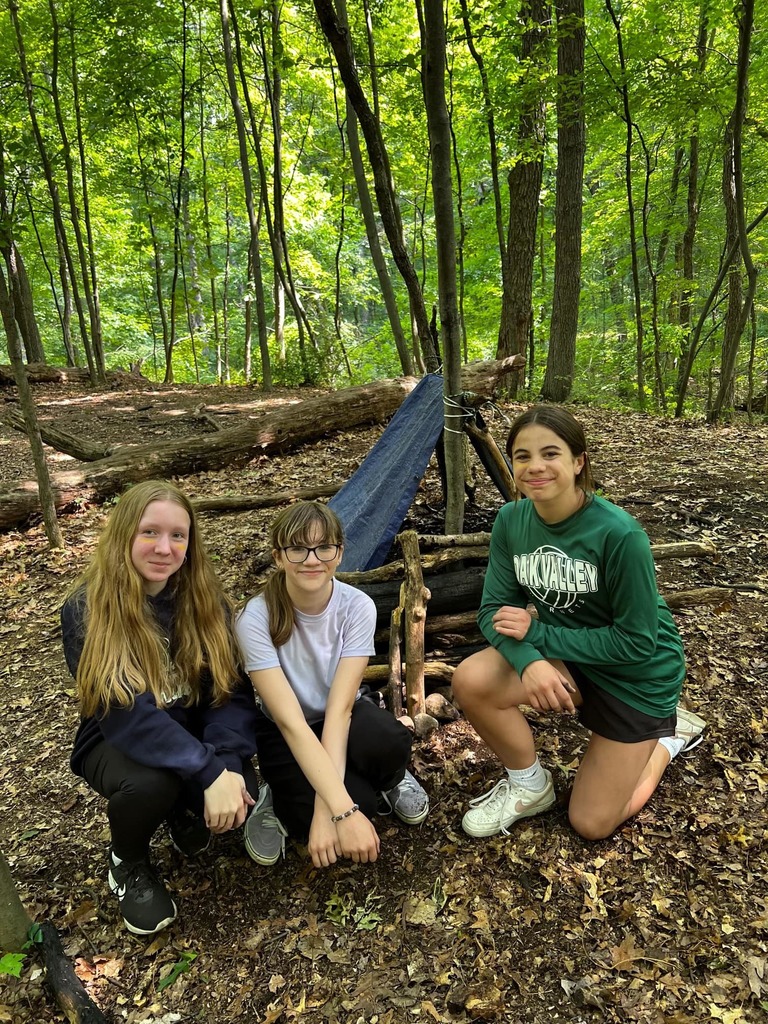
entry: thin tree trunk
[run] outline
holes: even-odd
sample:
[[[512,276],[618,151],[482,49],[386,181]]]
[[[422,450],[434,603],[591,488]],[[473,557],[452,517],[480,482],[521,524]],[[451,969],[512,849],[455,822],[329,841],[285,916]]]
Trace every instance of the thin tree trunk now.
[[[176,342],[176,322],[177,288],[179,275],[182,271],[183,252],[182,229],[182,193],[187,160],[186,127],[187,66],[188,54],[188,0],[181,0],[182,10],[182,50],[180,74],[179,113],[180,138],[179,143],[179,167],[174,181],[170,164],[171,146],[167,147],[167,170],[168,184],[172,197],[173,221],[173,268],[171,281],[169,327],[168,345],[165,352],[165,366],[164,383],[169,384],[174,382],[173,355]],[[185,307],[187,302],[186,287],[184,281],[185,301]]]
[[[742,131],[747,108],[748,92],[749,59],[754,17],[754,0],[740,0],[740,18],[738,13],[739,48],[737,68],[737,93],[734,109],[726,134],[725,170],[723,191],[727,212],[732,205],[734,213],[726,215],[735,217],[735,226],[739,244],[740,258],[739,264],[731,268],[729,279],[729,305],[721,360],[719,388],[714,402],[707,413],[708,422],[715,422],[733,407],[735,388],[735,364],[741,337],[751,313],[757,282],[758,271],[751,256],[746,230],[742,167]],[[746,298],[741,304],[741,261],[745,268],[748,282]]]
[[[557,106],[558,135],[556,180],[554,285],[548,361],[541,396],[550,402],[563,402],[569,396],[573,382],[580,299],[582,219],[582,194],[586,138],[584,110],[584,57],[585,41],[584,0],[556,0],[558,43]]]
[[[236,124],[240,159],[240,168],[243,180],[244,192],[249,225],[251,258],[250,263],[251,273],[255,275],[256,270],[253,255],[258,252],[259,242],[258,236],[259,230],[254,201],[248,146],[245,123],[237,85],[233,55],[229,0],[220,0],[220,12],[224,58],[230,99]],[[229,216],[227,222],[227,250],[229,254]],[[264,362],[264,354],[262,350],[262,365]],[[226,265],[229,266],[229,255]],[[267,366],[269,361],[267,351]],[[258,140],[253,140],[258,145]]]
[[[170,345],[170,333],[163,289],[162,270],[162,257],[160,243],[155,226],[152,210],[152,200],[147,168],[143,151],[143,135],[137,110],[134,105],[132,109],[136,128],[137,152],[147,219],[152,244],[153,260],[153,275],[155,298],[161,323],[163,351],[167,352]],[[155,359],[155,374],[157,374],[157,368]]]
[[[59,529],[49,474],[37,421],[37,417],[30,387],[24,367],[21,344],[2,267],[0,265],[0,311],[6,335],[8,352],[18,392],[19,401],[30,443],[36,473],[40,505],[42,510],[46,534],[50,547],[57,548],[63,546],[63,540]]]
[[[361,151],[357,116],[347,93],[345,90],[346,133],[359,203],[365,227],[371,258],[376,272],[402,370],[405,375],[411,375],[413,371],[411,358],[401,321],[394,289],[379,239],[379,233],[369,189]],[[346,0],[338,0],[339,17],[343,25],[348,25],[346,6]]]
[[[452,152],[451,133],[445,94],[445,67],[446,53],[443,0],[424,0],[424,88],[433,172],[432,183],[437,247],[438,282],[443,359],[445,420],[444,445],[447,479],[445,533],[462,533],[464,513],[464,476],[461,371],[461,336],[458,307],[456,269],[456,247],[451,170]]]
[[[208,179],[208,164],[205,121],[204,90],[200,87],[198,95],[199,126],[203,215],[203,223],[213,326],[214,356],[216,378],[219,383],[223,381],[221,340],[219,326],[218,303],[215,264],[213,252]],[[203,76],[202,15],[198,13],[198,31],[199,77],[202,83]]]
[[[56,120],[62,145],[62,153],[65,167],[71,224],[73,228],[81,272],[82,285],[89,316],[91,339],[95,361],[100,377],[103,381],[105,369],[102,329],[98,304],[98,296],[94,294],[93,283],[96,279],[95,261],[88,259],[80,220],[71,147],[62,112],[58,84],[60,30],[54,0],[48,0],[52,29],[52,64],[50,80],[50,86]],[[85,177],[85,165],[81,169],[81,179]]]
[[[684,282],[680,299],[679,321],[683,338],[679,358],[676,393],[681,404],[687,386],[686,367],[691,344],[692,314],[692,291],[695,271],[694,250],[699,213],[699,108],[695,106],[692,118],[694,129],[690,137],[687,184],[687,220],[682,242],[682,269]],[[703,78],[709,48],[707,44],[709,0],[702,1],[696,48],[697,54],[697,77]]]
[[[460,0],[463,24],[468,48],[477,66],[480,75],[483,100],[483,107],[489,138],[489,153],[493,190],[495,219],[502,277],[507,271],[505,234],[499,171],[498,149],[496,136],[495,119],[488,78],[483,58],[476,47],[469,15],[467,0]]]
[[[62,296],[59,296],[56,286],[54,273],[51,267],[43,240],[41,236],[28,185],[25,181],[22,185],[32,225],[38,245],[39,254],[48,276],[51,292],[59,321],[68,365],[77,365],[77,357],[71,338],[71,304],[66,277],[66,270],[60,260],[60,250],[57,237],[57,256],[59,260],[59,269],[63,271],[62,281],[64,286]],[[4,192],[4,172],[2,168],[3,158],[3,148],[2,137],[0,132],[0,193]],[[41,341],[40,354],[35,361],[45,361],[45,356]],[[1,205],[5,200],[0,200],[0,210],[5,208]]]
[[[453,117],[453,77],[451,67],[448,68],[450,104],[448,108],[448,120],[451,138],[453,167],[456,178],[456,213],[459,224],[459,236],[456,248],[456,258],[458,282],[458,313],[461,336],[462,352],[464,362],[468,361],[468,339],[464,311],[465,287],[464,258],[464,248],[467,232],[464,214],[462,174]]]
[[[365,139],[373,175],[378,205],[393,257],[407,287],[422,349],[425,354],[428,369],[437,369],[438,362],[429,325],[429,320],[423,295],[416,273],[403,241],[402,219],[394,187],[388,155],[384,142],[380,122],[375,116],[364,94],[357,74],[350,33],[347,26],[340,22],[331,0],[314,0],[315,9],[321,26],[332,47],[348,95],[357,115]]]
[[[71,13],[68,29],[70,38],[71,73],[76,132],[78,148],[83,216],[86,233],[88,261],[88,269],[90,276],[90,288],[95,320],[98,324],[101,347],[103,353],[103,338],[100,303],[100,290],[97,269],[95,245],[91,218],[84,135],[82,127],[82,118],[76,57],[74,13]]]
[[[606,6],[615,27],[621,75],[619,90],[621,96],[626,133],[625,154],[625,177],[629,223],[636,337],[636,379],[638,404],[641,409],[645,409],[644,352],[644,332],[637,246],[636,218],[633,194],[632,169],[632,156],[634,123],[632,119],[629,100],[628,75],[624,51],[621,23],[615,11],[611,0],[605,0]]]
[[[54,177],[51,163],[38,121],[34,93],[34,87],[27,63],[25,48],[18,15],[19,8],[16,0],[9,0],[8,6],[14,28],[16,42],[30,119],[44,175],[51,199],[55,227],[64,254],[75,306],[77,313],[81,336],[91,379],[94,385],[104,381],[104,367],[99,365],[90,339],[77,283],[77,277],[71,251],[68,244],[57,184]]]

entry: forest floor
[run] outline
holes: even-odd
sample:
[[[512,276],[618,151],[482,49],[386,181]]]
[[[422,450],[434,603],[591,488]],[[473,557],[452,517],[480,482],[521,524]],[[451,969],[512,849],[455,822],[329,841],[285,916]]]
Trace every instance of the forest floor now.
[[[290,844],[285,860],[266,870],[249,861],[237,832],[217,839],[200,859],[186,862],[162,833],[154,852],[180,907],[175,926],[151,941],[137,940],[123,929],[104,874],[108,834],[103,802],[71,774],[67,762],[78,715],[73,686],[61,654],[58,612],[64,593],[88,557],[110,508],[84,504],[60,516],[66,549],[49,551],[41,526],[0,534],[0,629],[2,688],[0,723],[0,843],[30,914],[54,922],[84,984],[109,1016],[133,1024],[320,1022],[403,1024],[407,1021],[607,1022],[758,1022],[768,1011],[768,648],[768,427],[764,424],[720,427],[580,408],[602,492],[641,520],[653,541],[712,540],[720,556],[658,565],[662,592],[729,584],[735,596],[721,605],[675,612],[690,664],[683,700],[709,722],[705,741],[688,760],[677,759],[647,807],[608,840],[587,844],[569,829],[564,803],[586,736],[575,721],[554,716],[531,718],[543,761],[553,772],[559,799],[554,811],[516,825],[510,835],[480,841],[463,835],[459,821],[468,801],[495,781],[497,765],[463,720],[446,726],[415,747],[414,769],[431,795],[432,813],[420,828],[377,818],[383,853],[377,864],[315,871],[304,850]],[[290,402],[309,393],[156,386],[136,382],[98,395],[73,385],[34,388],[41,417],[96,441],[157,440],[211,429],[192,412],[202,401],[214,418],[219,405]],[[384,428],[376,427],[330,437],[284,457],[256,459],[244,467],[185,478],[181,484],[191,496],[265,492],[346,480]],[[204,534],[225,584],[236,599],[251,593],[272,511],[203,516]],[[38,959],[30,955],[19,979],[0,977],[0,1024],[61,1024],[64,1020],[44,986]],[[0,486],[33,477],[26,439],[0,424]],[[424,532],[439,532],[439,484],[432,466],[406,523]],[[482,481],[465,529],[488,529],[502,499]],[[49,452],[57,469],[72,460]],[[505,424],[498,418],[493,428],[501,440]]]

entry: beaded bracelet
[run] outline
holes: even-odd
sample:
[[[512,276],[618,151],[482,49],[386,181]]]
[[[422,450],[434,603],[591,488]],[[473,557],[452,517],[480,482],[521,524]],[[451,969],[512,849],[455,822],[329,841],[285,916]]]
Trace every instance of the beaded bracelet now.
[[[337,823],[349,817],[354,813],[359,810],[359,806],[356,802],[350,809],[338,815],[332,815],[330,820],[334,823]]]

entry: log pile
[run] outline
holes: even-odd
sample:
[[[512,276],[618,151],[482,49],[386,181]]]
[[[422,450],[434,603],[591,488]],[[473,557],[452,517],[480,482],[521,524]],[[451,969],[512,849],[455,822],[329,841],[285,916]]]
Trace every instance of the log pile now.
[[[406,714],[415,724],[417,734],[426,735],[435,725],[434,718],[450,719],[458,713],[451,703],[450,682],[455,666],[468,655],[487,645],[476,624],[490,537],[488,533],[445,536],[417,535],[415,531],[405,531],[396,537],[404,557],[368,572],[340,573],[339,578],[370,594],[377,606],[377,648],[385,652],[366,669],[365,681],[386,694],[395,717]],[[729,587],[708,587],[662,594],[671,609],[722,604],[734,595]],[[650,546],[655,559],[716,557],[716,547],[707,542],[681,542]]]

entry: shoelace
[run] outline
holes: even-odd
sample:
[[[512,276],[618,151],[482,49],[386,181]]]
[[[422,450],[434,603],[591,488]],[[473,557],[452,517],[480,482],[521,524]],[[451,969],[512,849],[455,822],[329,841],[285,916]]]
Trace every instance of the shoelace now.
[[[276,828],[283,837],[287,834],[279,819],[275,815],[273,810],[263,810],[260,815],[263,826],[269,828]]]
[[[129,890],[136,889],[139,899],[152,892],[159,880],[159,876],[148,863],[139,862],[127,867],[122,884],[118,884],[115,894],[121,900]]]
[[[489,811],[498,811],[500,821],[502,811],[507,798],[509,787],[509,783],[508,779],[501,779],[489,792],[470,800],[470,807],[483,807]]]

